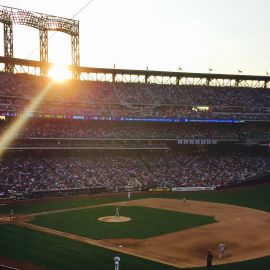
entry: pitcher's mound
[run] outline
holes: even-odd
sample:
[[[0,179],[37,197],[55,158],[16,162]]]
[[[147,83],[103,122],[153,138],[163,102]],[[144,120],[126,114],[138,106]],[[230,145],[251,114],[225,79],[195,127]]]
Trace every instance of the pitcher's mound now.
[[[122,216],[117,217],[113,216],[104,216],[106,217],[102,217],[98,218],[99,221],[106,222],[127,222],[131,220],[131,218]]]

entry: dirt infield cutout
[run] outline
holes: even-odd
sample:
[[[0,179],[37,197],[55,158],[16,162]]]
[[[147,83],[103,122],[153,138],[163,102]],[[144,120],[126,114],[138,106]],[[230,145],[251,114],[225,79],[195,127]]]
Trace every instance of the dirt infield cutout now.
[[[99,221],[104,222],[111,222],[115,223],[122,222],[127,222],[131,220],[131,218],[123,216],[106,216],[98,218]]]

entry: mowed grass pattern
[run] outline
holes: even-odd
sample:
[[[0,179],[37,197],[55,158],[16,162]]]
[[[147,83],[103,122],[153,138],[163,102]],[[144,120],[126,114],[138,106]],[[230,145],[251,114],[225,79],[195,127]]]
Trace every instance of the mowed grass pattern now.
[[[120,207],[120,215],[130,217],[132,221],[119,223],[110,223],[98,221],[99,217],[115,215],[115,206],[105,206],[73,211],[42,215],[38,216],[33,220],[30,223],[41,226],[46,227],[87,237],[93,239],[130,238],[142,239],[165,234],[181,230],[204,225],[216,222],[213,217],[192,214],[151,208],[138,206],[124,207]]]

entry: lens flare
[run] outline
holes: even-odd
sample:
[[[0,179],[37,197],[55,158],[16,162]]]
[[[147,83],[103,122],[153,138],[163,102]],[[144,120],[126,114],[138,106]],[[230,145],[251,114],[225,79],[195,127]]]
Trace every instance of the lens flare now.
[[[71,72],[66,66],[62,65],[54,65],[49,71],[48,73],[49,77],[50,77],[57,82],[62,82],[66,80],[71,78]]]
[[[6,131],[2,136],[0,140],[0,158],[2,157],[6,150],[12,143],[16,137],[16,136],[28,121],[30,117],[29,115],[31,112],[36,110],[46,95],[52,87],[54,83],[50,82],[40,93],[33,98],[31,102],[27,107],[22,114]]]

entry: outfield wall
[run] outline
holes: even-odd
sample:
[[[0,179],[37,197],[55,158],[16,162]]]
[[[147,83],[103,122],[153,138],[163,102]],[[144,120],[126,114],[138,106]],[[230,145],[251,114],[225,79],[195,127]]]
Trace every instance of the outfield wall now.
[[[214,190],[217,188],[213,186],[211,187],[175,187],[170,190],[175,191],[199,191],[210,190]]]

